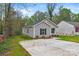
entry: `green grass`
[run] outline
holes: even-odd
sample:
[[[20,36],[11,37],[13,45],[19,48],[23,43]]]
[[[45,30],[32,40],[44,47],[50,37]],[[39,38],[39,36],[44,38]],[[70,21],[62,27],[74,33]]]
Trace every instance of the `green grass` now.
[[[59,36],[60,40],[70,41],[79,43],[79,36]]]
[[[21,47],[23,46],[20,46],[19,42],[25,40],[32,40],[32,38],[28,36],[20,35],[19,36],[15,36],[9,37],[10,38],[6,39],[7,41],[6,42],[9,43],[5,46],[9,45],[7,46],[10,48],[9,52],[11,52],[7,55],[12,56],[30,56],[30,54],[23,48]],[[5,44],[6,44],[7,43],[5,43]]]
[[[4,55],[3,54],[6,50],[10,50],[11,46],[10,48],[10,42],[13,37],[13,36],[9,38],[4,40],[3,42],[0,42],[0,55]]]

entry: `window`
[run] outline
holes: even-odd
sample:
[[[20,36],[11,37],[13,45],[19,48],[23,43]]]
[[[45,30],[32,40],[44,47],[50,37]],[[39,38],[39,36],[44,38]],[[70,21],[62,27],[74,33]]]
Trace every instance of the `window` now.
[[[46,35],[46,29],[40,29],[40,35]]]
[[[52,28],[51,31],[51,33],[54,33],[55,32],[55,28]]]
[[[75,30],[77,32],[79,32],[79,27],[76,27]]]

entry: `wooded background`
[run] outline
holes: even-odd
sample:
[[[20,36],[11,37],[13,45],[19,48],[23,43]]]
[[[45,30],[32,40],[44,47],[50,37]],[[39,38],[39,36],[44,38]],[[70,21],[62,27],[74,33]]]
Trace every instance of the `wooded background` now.
[[[47,12],[41,12],[41,9],[39,12],[39,9],[36,13],[35,11],[35,15],[34,13],[30,18],[27,14],[25,17],[23,17],[22,12],[18,11],[17,11],[11,6],[14,4],[8,3],[0,3],[0,34],[2,34],[6,37],[4,38],[14,35],[18,35],[22,34],[22,28],[25,24],[29,25],[33,23],[34,22],[39,21],[44,19],[48,19],[56,23],[57,25],[60,21],[65,20],[63,21],[68,21],[79,22],[79,13],[76,14],[71,11],[71,10],[66,8],[62,6],[60,6],[59,11],[58,13],[55,13],[55,9],[57,6],[58,5],[54,3],[50,3],[46,4],[47,6]],[[20,7],[26,8],[24,7],[28,5],[27,4],[25,4]],[[28,6],[30,7],[36,6],[38,4],[32,4],[32,6]],[[27,9],[29,8],[27,6]]]

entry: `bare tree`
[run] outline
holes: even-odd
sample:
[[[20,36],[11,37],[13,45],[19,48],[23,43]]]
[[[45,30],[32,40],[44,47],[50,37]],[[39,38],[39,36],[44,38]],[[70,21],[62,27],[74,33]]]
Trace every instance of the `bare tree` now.
[[[4,28],[3,33],[5,38],[10,36],[11,34],[11,29],[12,31],[11,26],[10,14],[11,4],[9,3],[5,3],[5,15],[4,24]]]
[[[54,3],[48,3],[47,6],[49,17],[51,21],[52,19],[53,13],[56,6],[56,4]]]

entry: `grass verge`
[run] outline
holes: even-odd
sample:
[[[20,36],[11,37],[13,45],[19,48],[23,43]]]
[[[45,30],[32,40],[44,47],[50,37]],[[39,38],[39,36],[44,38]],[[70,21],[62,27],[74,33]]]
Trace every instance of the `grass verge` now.
[[[30,55],[25,49],[20,46],[19,42],[25,40],[32,40],[32,38],[28,36],[22,35],[17,35],[19,36],[14,36],[10,37],[4,41],[7,41],[5,42],[4,43],[4,47],[1,43],[0,46],[1,44],[4,48],[6,44],[7,47],[5,47],[9,49],[10,50],[6,51],[10,53],[6,55],[11,56],[30,56]],[[5,53],[4,50],[6,49],[2,48],[4,49],[3,52]],[[5,55],[6,54],[4,54],[4,55]]]
[[[70,41],[79,43],[79,36],[61,36],[57,37],[61,39],[60,40]]]

